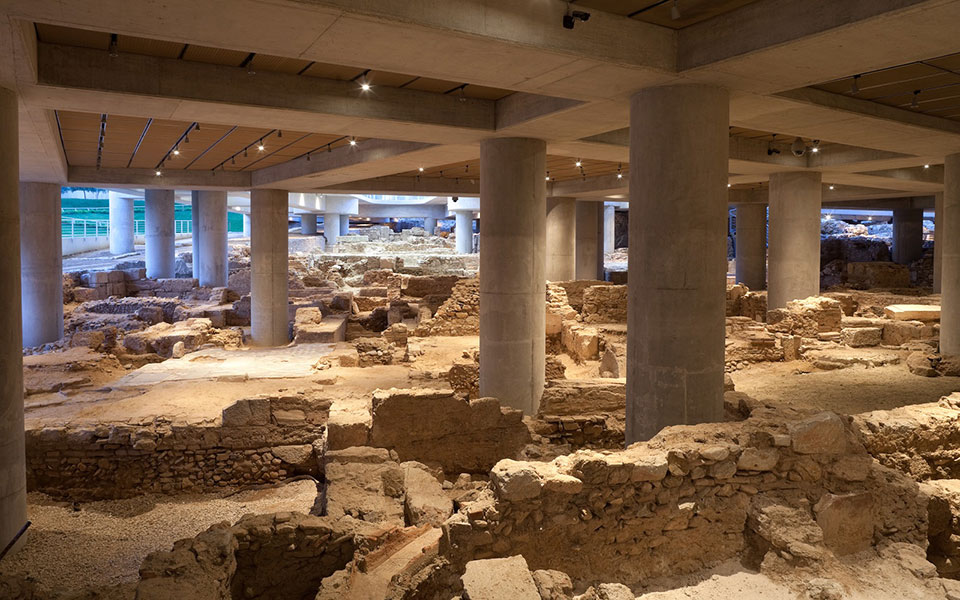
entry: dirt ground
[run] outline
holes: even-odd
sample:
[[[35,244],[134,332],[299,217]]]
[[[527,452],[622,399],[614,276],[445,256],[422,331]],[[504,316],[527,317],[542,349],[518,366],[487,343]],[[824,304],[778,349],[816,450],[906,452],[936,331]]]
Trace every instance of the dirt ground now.
[[[857,366],[838,370],[806,372],[799,368],[806,363],[789,362],[785,363],[759,363],[732,374],[736,389],[764,402],[769,402],[791,407],[833,411],[844,414],[854,414],[876,410],[885,410],[905,405],[935,402],[941,397],[960,390],[960,378],[942,377],[929,378],[912,375],[904,364],[890,365],[872,368]]]
[[[133,598],[141,561],[151,552],[170,548],[175,541],[196,535],[216,523],[223,521],[235,522],[244,515],[286,511],[310,512],[317,497],[317,484],[310,479],[259,490],[249,490],[233,494],[171,497],[148,495],[131,499],[72,504],[54,501],[42,494],[32,492],[28,497],[28,517],[32,521],[26,544],[17,554],[4,560],[0,568],[0,575],[24,574],[36,580],[42,591],[57,590],[100,589],[104,600],[125,600]]]

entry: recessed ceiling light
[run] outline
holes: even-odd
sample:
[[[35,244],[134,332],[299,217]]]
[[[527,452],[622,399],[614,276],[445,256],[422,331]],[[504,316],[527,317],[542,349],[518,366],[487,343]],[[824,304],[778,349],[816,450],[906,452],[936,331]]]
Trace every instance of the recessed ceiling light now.
[[[727,185],[727,188],[731,188],[732,186],[731,182],[730,184],[729,182]]]
[[[159,177],[160,175],[161,177],[162,173],[159,169],[155,171],[155,176]]]
[[[835,186],[833,185],[831,185],[827,188],[830,190],[834,190],[835,188]]]
[[[928,164],[924,164],[923,167],[925,169],[929,169],[930,167],[930,165]]]

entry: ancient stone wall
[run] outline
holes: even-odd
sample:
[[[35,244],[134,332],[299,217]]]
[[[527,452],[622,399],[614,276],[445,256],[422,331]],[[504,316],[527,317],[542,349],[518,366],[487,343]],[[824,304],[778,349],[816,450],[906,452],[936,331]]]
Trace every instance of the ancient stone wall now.
[[[160,422],[148,425],[101,424],[84,427],[74,426],[28,430],[26,434],[26,456],[28,488],[55,496],[76,499],[125,498],[147,493],[169,494],[210,491],[226,487],[274,483],[297,474],[322,475],[317,452],[321,452],[330,402],[295,396],[243,399],[224,409],[220,425],[178,425]]]
[[[627,323],[627,285],[601,285],[586,288],[583,292],[583,304],[581,312],[584,321],[588,323]]]
[[[477,278],[461,280],[453,286],[450,297],[441,305],[434,316],[421,322],[416,331],[416,335],[421,337],[430,335],[447,336],[479,335],[479,282]]]
[[[491,494],[464,508],[445,523],[441,552],[455,562],[521,553],[534,569],[557,569],[582,582],[614,581],[631,584],[653,577],[689,573],[745,553],[750,535],[763,535],[762,526],[748,524],[748,515],[762,513],[767,498],[792,507],[819,533],[824,544],[838,554],[852,553],[889,540],[925,544],[927,506],[914,481],[874,462],[859,442],[849,421],[830,412],[792,421],[769,411],[760,411],[746,422],[667,428],[652,440],[618,452],[580,451],[547,463],[500,461],[491,472]]]

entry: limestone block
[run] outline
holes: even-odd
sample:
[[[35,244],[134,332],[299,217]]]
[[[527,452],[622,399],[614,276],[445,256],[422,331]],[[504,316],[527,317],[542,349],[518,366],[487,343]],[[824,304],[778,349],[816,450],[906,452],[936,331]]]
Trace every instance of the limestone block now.
[[[532,575],[542,600],[571,600],[573,592],[573,586],[569,576],[560,571],[552,570],[536,570]]]
[[[490,473],[491,482],[498,497],[508,502],[520,501],[537,497],[543,485],[543,480],[541,476],[531,464],[516,461],[509,459],[505,459],[498,462]]]
[[[408,525],[418,526],[427,524],[436,526],[440,526],[453,512],[453,502],[445,493],[441,484],[434,475],[430,473],[424,465],[412,461],[400,464],[404,471],[404,506],[406,518]]]
[[[304,444],[300,445],[290,445],[278,446],[271,448],[271,452],[274,456],[292,467],[294,471],[307,471],[312,472],[316,470],[316,459],[313,446],[310,444]]]
[[[845,344],[852,347],[863,347],[876,346],[880,344],[882,339],[883,330],[878,327],[858,327],[854,328],[845,328],[841,330],[841,343]]]
[[[874,533],[873,496],[867,492],[840,495],[825,494],[814,507],[817,522],[822,530],[825,545],[838,555],[852,554],[870,548]]]
[[[898,346],[920,338],[923,330],[923,324],[919,321],[908,321],[895,320],[884,322],[882,336],[882,343],[885,345]]]
[[[890,319],[902,321],[936,321],[940,320],[941,307],[938,305],[930,305],[902,304],[900,305],[889,305],[884,308],[884,316]]]
[[[251,399],[241,399],[223,409],[222,414],[222,426],[227,427],[256,426],[264,426],[270,424],[270,404],[268,399],[264,398],[255,398]]]
[[[775,448],[760,448],[748,447],[743,450],[737,462],[737,468],[742,470],[755,471],[768,471],[773,470],[779,460],[779,451]]]
[[[812,417],[788,425],[792,440],[792,447],[795,452],[802,454],[835,454],[842,453],[846,447],[846,428],[842,419],[833,412],[822,412]]]
[[[463,600],[542,600],[533,578],[522,555],[517,555],[512,557],[471,561],[467,563],[461,580],[463,585]]]

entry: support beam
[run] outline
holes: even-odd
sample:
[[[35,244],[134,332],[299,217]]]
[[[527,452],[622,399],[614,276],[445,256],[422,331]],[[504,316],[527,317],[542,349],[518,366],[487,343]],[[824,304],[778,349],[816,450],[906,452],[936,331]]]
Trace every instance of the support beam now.
[[[154,278],[175,278],[176,263],[175,244],[175,197],[174,190],[149,190],[145,191],[145,264],[147,277]]]
[[[935,206],[934,247],[933,291],[933,293],[941,293],[942,269],[942,253],[944,245],[941,227],[944,223],[943,213],[944,209],[944,194],[942,192],[935,194]]]
[[[0,338],[0,547],[5,548],[27,523],[24,429],[23,379],[21,319],[21,286],[19,203],[18,101],[14,92],[0,87],[0,154],[6,158],[0,162],[0,243],[4,244],[0,256],[0,281],[5,282],[0,291],[0,331],[5,332]],[[25,537],[13,549],[22,547]]]
[[[481,231],[480,274],[480,396],[498,398],[503,405],[518,409],[531,416],[537,412],[544,385],[545,372],[545,184],[546,144],[540,140],[521,138],[495,138],[481,142],[480,178],[483,183],[480,200],[483,223]],[[462,230],[458,211],[458,232]]]
[[[631,101],[630,193],[627,358],[626,443],[649,439],[666,426],[718,421],[723,419],[723,382],[724,366],[727,180],[729,101],[727,90],[707,85],[680,85],[648,88],[634,95]]]
[[[576,240],[575,247],[576,257],[575,278],[579,280],[602,280],[604,276],[603,255],[603,219],[604,207],[602,203],[591,201],[576,201]]]
[[[616,210],[614,206],[604,206],[603,215],[603,245],[604,253],[612,252],[615,250],[616,234],[616,216],[615,214]]]
[[[350,218],[350,214],[341,214],[340,223],[340,236],[349,235]]]
[[[109,249],[111,254],[116,255],[134,252],[134,202],[133,198],[121,196],[118,192],[109,191]]]
[[[893,213],[893,261],[899,264],[908,265],[921,257],[923,253],[923,209],[896,209]]]
[[[20,219],[20,239],[22,316],[23,346],[32,347],[56,341],[63,337],[63,283],[61,229],[61,188],[59,184],[43,183],[21,183],[19,187]]]
[[[761,290],[766,288],[767,237],[767,206],[763,204],[736,204],[736,281],[747,286],[751,290]]]
[[[468,210],[459,210],[455,211],[455,227],[454,231],[455,235],[456,249],[458,254],[468,254],[472,253],[473,239],[473,212]]]
[[[195,243],[194,251],[199,257],[199,273],[195,272],[194,276],[198,278],[199,286],[222,287],[227,285],[228,275],[227,228],[227,193],[218,191],[194,191],[193,194],[198,206],[199,245]]]
[[[572,198],[549,198],[546,203],[546,280],[551,281],[569,281],[576,278],[576,200]]]
[[[287,227],[288,193],[283,190],[258,190],[251,190],[251,218],[252,222],[251,257],[251,327],[253,343],[259,346],[285,346],[289,341],[288,291],[288,231]]]
[[[434,217],[425,217],[424,220],[424,228],[428,235],[433,235],[437,225],[437,219]]]
[[[820,288],[820,225],[821,203],[821,174],[817,172],[774,173],[770,178],[769,203],[769,237],[768,309],[784,308],[789,301],[818,295]]]
[[[323,234],[325,239],[326,247],[329,248],[334,246],[338,243],[338,239],[340,234],[341,222],[341,213],[329,212],[329,211],[324,213],[323,218]]]
[[[960,154],[947,155],[945,162],[942,231],[937,232],[943,242],[941,276],[941,301],[940,350],[943,355],[955,356],[960,355]]]

